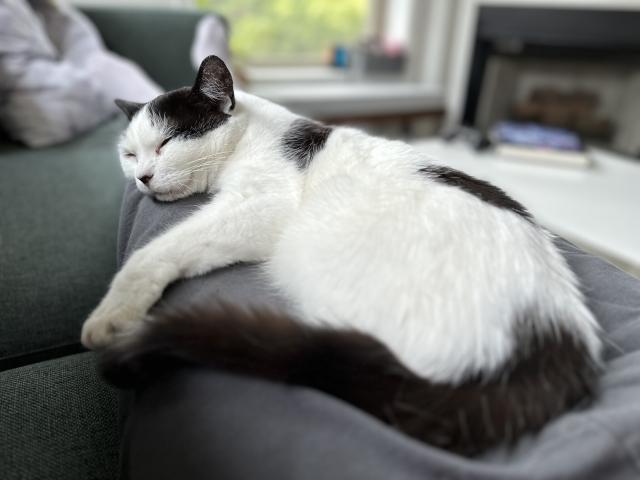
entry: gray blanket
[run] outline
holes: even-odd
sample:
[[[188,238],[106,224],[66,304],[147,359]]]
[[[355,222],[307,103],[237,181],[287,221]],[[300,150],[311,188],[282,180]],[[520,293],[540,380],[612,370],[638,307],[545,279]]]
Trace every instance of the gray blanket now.
[[[523,439],[511,450],[497,449],[475,459],[465,459],[416,442],[396,432],[352,407],[318,392],[215,372],[195,371],[176,380],[176,392],[187,392],[197,384],[199,393],[207,392],[209,422],[193,424],[173,420],[190,414],[192,408],[180,393],[156,406],[152,418],[130,426],[129,434],[135,437],[137,427],[154,428],[153,436],[167,441],[159,441],[153,465],[131,465],[135,470],[155,468],[150,478],[162,478],[164,459],[183,456],[210,465],[212,478],[345,479],[389,480],[445,478],[504,479],[603,479],[608,480],[640,478],[640,281],[625,274],[603,260],[583,252],[561,239],[558,245],[582,281],[590,306],[607,333],[606,370],[601,380],[599,395],[593,405],[567,413],[551,423],[538,434]],[[286,302],[267,287],[255,266],[238,265],[209,273],[199,278],[178,282],[167,289],[163,301],[171,305],[206,298],[218,298],[242,304],[269,305],[286,308]],[[122,210],[119,241],[119,258],[121,262],[131,253],[207,200],[206,196],[191,197],[171,204],[161,204],[139,194],[131,183],[126,190]],[[196,438],[202,451],[176,451],[176,445],[193,443]]]

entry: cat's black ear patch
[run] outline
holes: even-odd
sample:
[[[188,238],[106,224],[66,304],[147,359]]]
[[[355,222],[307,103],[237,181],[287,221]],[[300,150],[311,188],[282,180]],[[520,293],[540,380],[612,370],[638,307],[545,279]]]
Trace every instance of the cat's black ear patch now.
[[[115,103],[125,114],[130,121],[134,115],[145,105],[142,103],[132,102],[120,99],[115,99]]]
[[[232,110],[235,106],[235,102],[232,77],[230,72],[223,61],[214,54],[205,58],[201,63],[192,92],[193,92],[219,104],[222,110]]]

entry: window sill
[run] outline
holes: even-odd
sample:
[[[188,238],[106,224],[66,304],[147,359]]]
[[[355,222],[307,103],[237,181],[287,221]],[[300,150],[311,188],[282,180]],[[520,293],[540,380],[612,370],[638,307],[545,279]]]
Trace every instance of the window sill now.
[[[243,72],[252,84],[265,84],[289,82],[339,82],[348,80],[350,73],[346,70],[323,65],[287,66],[244,66]]]
[[[444,107],[444,92],[441,86],[395,81],[352,80],[339,82],[300,81],[274,82],[260,82],[251,85],[250,92],[284,106],[298,113],[317,119],[361,118],[365,121],[367,117],[415,116],[441,113]]]

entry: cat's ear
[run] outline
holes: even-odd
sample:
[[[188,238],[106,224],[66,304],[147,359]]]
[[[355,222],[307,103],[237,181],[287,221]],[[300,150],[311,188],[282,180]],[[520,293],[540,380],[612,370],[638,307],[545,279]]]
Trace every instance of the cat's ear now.
[[[115,103],[125,114],[130,121],[134,115],[144,106],[144,103],[140,103],[132,102],[120,99],[115,99]]]
[[[227,113],[235,107],[235,102],[232,77],[230,72],[223,61],[214,54],[205,58],[201,63],[192,92],[203,96],[210,100],[219,104],[221,110]]]

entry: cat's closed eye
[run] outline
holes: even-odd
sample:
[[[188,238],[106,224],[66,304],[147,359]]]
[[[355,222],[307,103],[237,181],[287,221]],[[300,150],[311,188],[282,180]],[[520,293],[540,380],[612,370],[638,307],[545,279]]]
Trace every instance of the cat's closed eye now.
[[[172,140],[173,137],[167,137],[160,143],[156,149],[156,154],[159,154],[161,149],[171,140]]]
[[[136,155],[134,153],[130,152],[124,152],[123,155],[127,158],[136,159]]]

